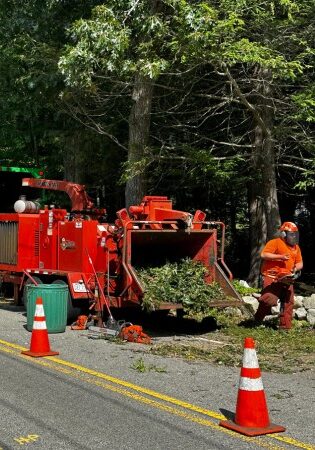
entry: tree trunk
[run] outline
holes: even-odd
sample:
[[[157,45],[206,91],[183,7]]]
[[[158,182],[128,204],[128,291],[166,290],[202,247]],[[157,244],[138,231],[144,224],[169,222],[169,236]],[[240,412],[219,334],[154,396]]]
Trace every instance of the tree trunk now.
[[[260,256],[263,246],[263,244],[266,240],[267,231],[265,211],[262,197],[259,194],[260,187],[256,182],[251,182],[249,189],[249,213],[250,235],[250,269],[248,279],[249,284],[256,287],[259,285],[261,264],[261,256]]]
[[[263,102],[260,109],[260,114],[265,125],[265,128],[261,144],[262,156],[262,172],[263,192],[267,229],[267,239],[271,239],[279,227],[281,222],[280,217],[277,190],[275,155],[274,142],[272,136],[274,117],[274,113],[272,101],[272,90],[271,85],[272,75],[269,69],[263,69],[259,71],[259,77]]]
[[[267,235],[266,212],[264,202],[263,176],[262,173],[263,158],[262,145],[263,140],[261,127],[257,125],[254,130],[253,135],[253,143],[251,161],[251,167],[253,175],[248,187],[249,220],[250,230],[250,269],[248,278],[248,282],[253,286],[258,286],[259,282],[261,263],[261,251]]]
[[[272,73],[269,69],[265,69],[257,66],[255,73],[255,79],[252,92],[256,93],[251,103],[242,91],[234,77],[233,77],[226,64],[223,63],[222,66],[236,94],[247,110],[252,116],[253,120],[252,147],[251,167],[252,173],[252,179],[249,190],[249,207],[251,242],[252,247],[251,250],[250,271],[248,279],[255,283],[259,278],[260,256],[260,251],[266,240],[266,236],[269,239],[273,236],[280,224],[280,218],[277,194],[274,145],[272,137],[272,132],[274,117],[271,83],[272,81]]]
[[[280,218],[277,193],[275,162],[274,145],[272,137],[273,117],[273,111],[271,101],[271,90],[270,86],[271,76],[270,71],[264,69],[260,69],[257,75],[256,91],[262,94],[256,99],[254,118],[253,142],[252,153],[252,169],[254,174],[249,191],[249,208],[251,239],[250,272],[248,278],[249,282],[254,285],[257,285],[259,279],[261,259],[260,254],[265,242],[273,237],[280,224]]]
[[[131,174],[126,184],[125,195],[126,207],[140,203],[146,192],[146,187],[145,170],[140,163],[144,156],[146,147],[149,142],[151,108],[153,91],[153,80],[146,76],[138,74],[135,79],[132,97],[133,103],[130,114],[129,121],[129,133],[128,160],[131,170]]]
[[[64,162],[64,178],[65,180],[81,184],[84,183],[84,176],[86,169],[83,156],[85,149],[86,151],[83,139],[78,129],[76,132],[70,135],[65,138],[63,158]]]

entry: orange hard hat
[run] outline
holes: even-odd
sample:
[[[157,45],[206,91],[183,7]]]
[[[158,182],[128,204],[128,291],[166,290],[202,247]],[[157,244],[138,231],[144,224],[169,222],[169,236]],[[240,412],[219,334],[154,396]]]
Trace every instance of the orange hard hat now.
[[[281,225],[280,230],[281,231],[297,232],[298,230],[298,228],[295,223],[291,222],[285,222]]]

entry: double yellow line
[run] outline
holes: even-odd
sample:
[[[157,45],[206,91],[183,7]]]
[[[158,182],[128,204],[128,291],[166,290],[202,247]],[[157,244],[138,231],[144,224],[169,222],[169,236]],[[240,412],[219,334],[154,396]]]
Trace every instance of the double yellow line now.
[[[37,358],[30,358],[19,353],[26,348],[3,340],[0,340],[0,351],[13,354],[55,371],[61,372],[72,377],[127,397],[137,401],[151,406],[200,425],[205,426],[229,435],[234,438],[244,441],[253,443],[257,447],[262,447],[272,450],[284,450],[286,449],[275,444],[275,440],[284,444],[307,450],[315,450],[315,446],[278,434],[267,435],[263,437],[255,438],[244,436],[227,429],[220,427],[217,423],[201,416],[211,417],[212,419],[221,420],[226,419],[223,415],[207,409],[189,403],[158,392],[94,370],[55,357]],[[271,437],[272,441],[268,442]]]

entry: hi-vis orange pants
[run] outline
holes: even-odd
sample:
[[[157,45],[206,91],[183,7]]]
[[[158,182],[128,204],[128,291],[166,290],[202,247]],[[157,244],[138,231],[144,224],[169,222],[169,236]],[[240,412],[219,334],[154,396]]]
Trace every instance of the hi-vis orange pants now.
[[[261,297],[258,299],[259,303],[259,306],[254,318],[258,321],[262,321],[265,316],[271,314],[271,307],[277,305],[278,298],[280,301],[280,316],[279,329],[290,329],[292,326],[292,317],[294,302],[294,293],[293,284],[289,285],[279,282],[275,282],[274,279],[267,276],[265,276],[263,282],[263,288],[261,293]]]

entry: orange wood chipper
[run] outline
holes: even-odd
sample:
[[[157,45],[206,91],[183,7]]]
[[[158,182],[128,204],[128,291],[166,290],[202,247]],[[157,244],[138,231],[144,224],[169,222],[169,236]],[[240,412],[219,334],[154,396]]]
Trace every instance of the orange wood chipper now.
[[[198,210],[194,215],[173,209],[171,200],[163,196],[145,196],[140,205],[118,210],[116,222],[112,224],[107,223],[104,215],[105,210],[97,209],[86,192],[84,186],[65,181],[24,178],[22,184],[27,187],[63,191],[69,195],[72,203],[71,211],[45,206],[42,210],[38,203],[21,198],[14,205],[15,213],[0,213],[0,281],[14,285],[14,299],[16,303],[22,302],[26,283],[65,283],[69,286],[68,319],[73,319],[89,310],[93,310],[100,315],[111,307],[141,306],[144,289],[137,275],[136,267],[157,266],[187,258],[201,262],[208,268],[206,282],[217,281],[228,296],[227,303],[213,306],[227,306],[241,302],[241,298],[231,284],[232,275],[224,261],[225,225],[221,222],[206,221],[204,212]],[[171,303],[171,299],[165,299],[165,303],[160,305],[160,309],[172,309],[182,307]]]

